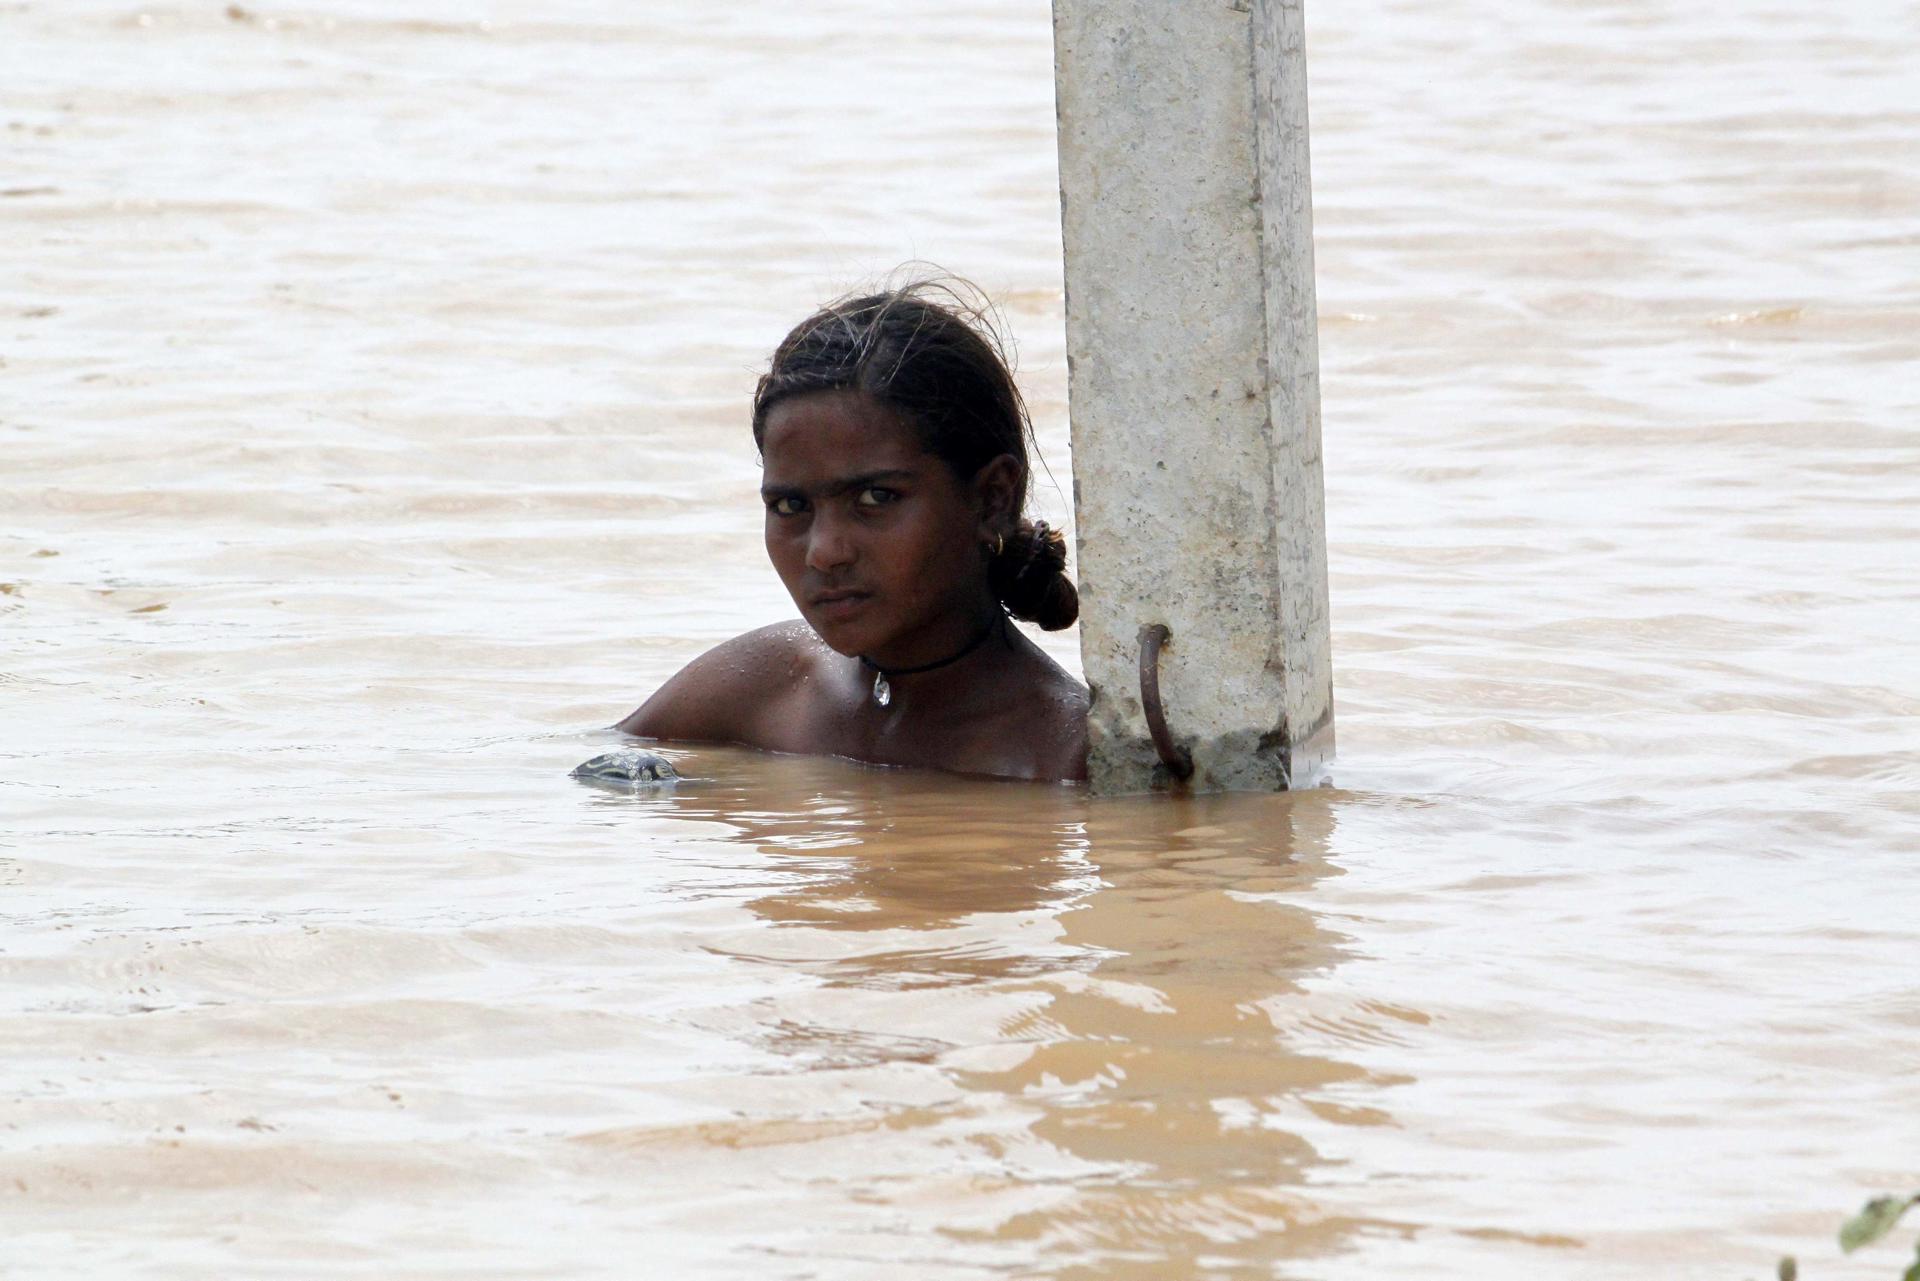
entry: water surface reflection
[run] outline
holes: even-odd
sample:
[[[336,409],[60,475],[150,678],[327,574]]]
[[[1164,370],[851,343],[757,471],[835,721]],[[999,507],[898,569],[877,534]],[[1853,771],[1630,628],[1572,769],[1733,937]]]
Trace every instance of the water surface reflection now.
[[[1294,1122],[1387,1125],[1386,1076],[1289,1042],[1311,979],[1340,965],[1345,941],[1304,900],[1332,870],[1324,858],[1338,794],[1093,801],[1075,790],[980,783],[811,762],[761,762],[752,800],[726,782],[674,797],[676,816],[719,819],[767,861],[772,886],[746,903],[759,925],[715,946],[735,961],[785,972],[740,1033],[774,1053],[784,1105],[698,1137],[732,1147],[761,1140],[852,1145],[833,1161],[864,1168],[872,1193],[979,1258],[1018,1258],[1052,1276],[1270,1275],[1273,1260],[1332,1251],[1366,1223],[1322,1207],[1312,1188],[1321,1157]],[[865,1123],[820,1125],[822,1110],[845,1113],[847,1072],[929,1069],[944,1087],[906,1099],[868,1096]]]

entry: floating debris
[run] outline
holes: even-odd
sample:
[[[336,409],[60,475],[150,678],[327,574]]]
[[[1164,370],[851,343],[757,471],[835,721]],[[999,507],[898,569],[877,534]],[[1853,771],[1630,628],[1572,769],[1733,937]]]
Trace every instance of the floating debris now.
[[[670,761],[656,753],[642,749],[627,748],[599,755],[577,766],[570,772],[570,776],[591,784],[623,790],[634,790],[677,783],[682,779]]]

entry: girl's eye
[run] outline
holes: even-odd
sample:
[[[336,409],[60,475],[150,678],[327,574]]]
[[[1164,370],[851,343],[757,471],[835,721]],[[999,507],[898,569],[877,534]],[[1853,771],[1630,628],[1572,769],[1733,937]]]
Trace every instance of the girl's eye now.
[[[795,497],[788,496],[772,499],[768,504],[769,509],[776,514],[782,516],[791,516],[799,514],[804,510],[804,500]]]
[[[896,501],[899,496],[896,491],[876,486],[870,486],[860,491],[856,498],[857,505],[863,508],[878,508]]]

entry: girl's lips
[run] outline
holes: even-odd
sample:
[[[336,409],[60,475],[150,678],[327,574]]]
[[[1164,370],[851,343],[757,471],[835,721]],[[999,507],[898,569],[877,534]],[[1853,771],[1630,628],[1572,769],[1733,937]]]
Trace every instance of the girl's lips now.
[[[812,604],[816,613],[827,620],[841,621],[860,613],[871,599],[870,594],[862,592],[836,592],[821,594],[813,598]]]

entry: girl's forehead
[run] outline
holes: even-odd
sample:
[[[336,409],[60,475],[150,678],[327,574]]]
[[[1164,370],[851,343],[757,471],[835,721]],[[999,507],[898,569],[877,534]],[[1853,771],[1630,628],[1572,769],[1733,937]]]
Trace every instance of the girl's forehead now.
[[[925,454],[917,432],[899,413],[865,393],[849,391],[811,392],[781,400],[766,414],[761,450],[768,469],[839,470],[847,464],[883,462],[896,467]]]

